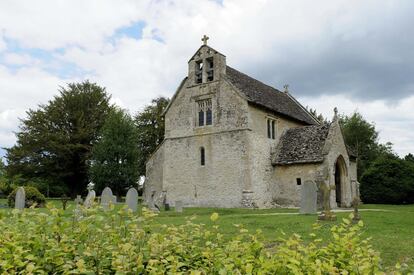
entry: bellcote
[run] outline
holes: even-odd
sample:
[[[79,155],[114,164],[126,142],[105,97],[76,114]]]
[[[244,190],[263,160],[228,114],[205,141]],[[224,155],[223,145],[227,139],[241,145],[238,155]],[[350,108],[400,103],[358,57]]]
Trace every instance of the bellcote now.
[[[225,56],[207,45],[208,36],[204,36],[202,40],[204,43],[191,58],[188,63],[189,67],[188,72],[188,76],[190,85],[194,85],[207,84],[207,83],[219,80],[222,75],[225,74],[226,68],[226,60]]]

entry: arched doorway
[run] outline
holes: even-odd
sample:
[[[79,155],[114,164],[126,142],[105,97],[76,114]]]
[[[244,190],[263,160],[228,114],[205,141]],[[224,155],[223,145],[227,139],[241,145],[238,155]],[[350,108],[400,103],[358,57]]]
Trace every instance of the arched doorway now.
[[[338,207],[339,207],[343,206],[344,202],[344,198],[343,193],[345,181],[347,174],[347,170],[344,158],[340,155],[337,159],[335,163],[335,172],[334,176],[335,182],[335,188],[336,202]]]

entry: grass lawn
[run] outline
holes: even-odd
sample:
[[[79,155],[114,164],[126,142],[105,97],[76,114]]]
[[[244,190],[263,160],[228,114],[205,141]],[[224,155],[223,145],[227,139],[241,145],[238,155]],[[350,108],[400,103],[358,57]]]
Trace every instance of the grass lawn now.
[[[309,238],[309,234],[312,229],[312,225],[317,219],[316,215],[297,215],[298,210],[294,209],[269,209],[261,210],[243,209],[185,208],[183,213],[176,213],[173,211],[162,211],[156,219],[160,224],[181,224],[185,222],[187,217],[196,216],[194,222],[211,225],[210,217],[211,213],[215,212],[219,213],[220,217],[218,223],[222,231],[225,235],[230,236],[237,231],[233,224],[243,224],[245,228],[252,232],[260,228],[269,243],[275,242],[284,232],[289,235],[295,233],[301,235],[305,240]],[[385,266],[393,266],[397,261],[407,263],[414,268],[414,205],[401,206],[391,205],[363,205],[361,208],[361,215],[365,225],[363,232],[364,237],[372,237],[372,243],[375,249],[380,252]],[[329,234],[329,228],[335,223],[329,222],[324,222],[321,230],[327,237]],[[343,217],[347,217],[350,213],[337,213],[338,219],[338,223]],[[51,201],[56,207],[61,207],[61,202],[58,200]],[[0,204],[5,204],[6,200],[0,199]],[[9,211],[9,209],[0,208],[0,211]],[[68,215],[71,213],[69,208]],[[324,240],[329,241],[328,237]]]

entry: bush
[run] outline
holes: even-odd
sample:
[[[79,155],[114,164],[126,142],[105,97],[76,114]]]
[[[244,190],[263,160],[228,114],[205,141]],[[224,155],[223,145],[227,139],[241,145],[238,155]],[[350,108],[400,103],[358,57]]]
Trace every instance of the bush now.
[[[10,184],[4,180],[5,181],[1,181],[1,178],[0,181],[0,194],[4,194],[2,195],[7,196],[13,191],[14,187],[15,189],[14,185]]]
[[[409,203],[414,203],[414,166],[410,161],[404,160],[394,157],[384,157],[375,161],[366,171],[362,176],[360,189],[361,199],[366,203],[402,204]]]
[[[212,224],[208,226],[194,223],[189,219],[186,224],[177,226],[157,224],[153,214],[144,210],[141,217],[124,210],[126,209],[105,211],[98,209],[74,209],[75,217],[69,216],[59,209],[50,209],[45,213],[34,211],[12,211],[0,220],[0,231],[3,235],[0,239],[0,274],[24,273],[63,274],[256,274],[373,274],[381,270],[379,255],[371,248],[368,241],[360,238],[362,223],[355,225],[345,218],[342,224],[331,228],[332,241],[324,244],[318,236],[319,232],[316,225],[312,241],[306,243],[296,234],[281,240],[276,248],[266,248],[260,231],[252,234],[238,224],[237,228],[239,233],[230,238],[225,238],[216,221],[219,216],[215,213],[211,216]]]
[[[44,206],[46,202],[45,196],[39,192],[37,188],[30,186],[26,186],[24,187],[25,191],[25,207],[28,208],[32,206],[36,203],[36,207],[44,207]],[[8,199],[8,203],[9,207],[14,207],[15,203],[15,198],[18,187],[9,194]]]

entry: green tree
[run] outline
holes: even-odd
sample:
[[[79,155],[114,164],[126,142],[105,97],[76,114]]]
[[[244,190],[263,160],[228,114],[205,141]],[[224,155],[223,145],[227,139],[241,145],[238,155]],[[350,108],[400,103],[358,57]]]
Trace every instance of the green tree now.
[[[380,144],[378,141],[378,134],[373,123],[370,123],[364,119],[360,113],[356,112],[349,116],[341,116],[339,121],[344,137],[346,143],[350,146],[355,149],[358,156],[358,179],[360,179],[362,175],[369,166],[374,161],[379,157],[385,155],[395,155],[392,151],[392,143]]]
[[[39,105],[38,109],[28,111],[25,119],[21,120],[20,130],[17,134],[17,143],[7,150],[6,158],[8,162],[7,173],[10,178],[18,175],[27,180],[40,180],[46,183],[58,193],[69,192],[73,196],[85,192],[88,181],[88,162],[90,158],[92,146],[96,141],[100,130],[111,108],[109,103],[110,97],[103,88],[88,81],[80,83],[72,83],[59,89],[59,94],[45,105]]]
[[[414,155],[410,153],[408,154],[404,157],[405,162],[406,161],[408,161],[414,164]]]
[[[161,143],[164,139],[165,124],[164,121],[163,113],[169,103],[169,99],[162,97],[160,97],[153,100],[151,104],[145,107],[143,111],[138,113],[135,117],[135,124],[137,128],[138,132],[138,137],[137,141],[139,153],[139,159],[138,172],[140,176],[145,174],[146,169],[145,164],[148,159],[151,155]]]
[[[139,177],[138,170],[138,149],[136,142],[138,135],[133,119],[124,111],[120,109],[115,109],[110,114],[100,132],[100,136],[99,140],[95,145],[92,151],[92,158],[90,170],[90,174],[92,181],[96,184],[96,188],[99,192],[108,185],[118,196],[123,195],[127,187],[136,185]]]
[[[0,160],[0,179],[3,178],[4,175],[5,177],[6,167],[1,157]]]
[[[310,113],[321,123],[324,123],[328,121],[323,117],[324,116],[320,113],[318,114],[316,110],[317,109],[315,109],[310,108],[309,110],[307,106],[306,108],[309,112]]]
[[[361,179],[360,191],[362,199],[365,203],[380,203],[397,204],[414,203],[414,166],[408,161],[403,160],[395,156],[387,155],[379,158],[366,170]]]

